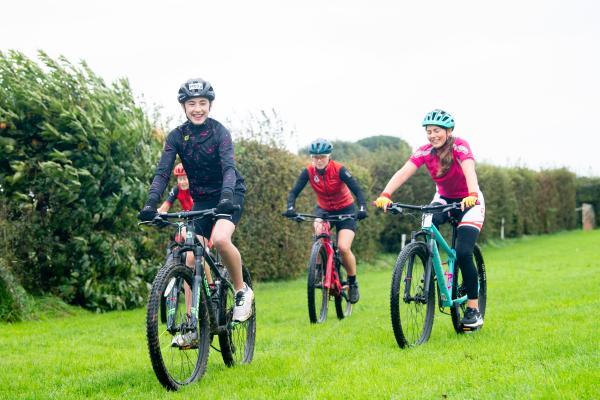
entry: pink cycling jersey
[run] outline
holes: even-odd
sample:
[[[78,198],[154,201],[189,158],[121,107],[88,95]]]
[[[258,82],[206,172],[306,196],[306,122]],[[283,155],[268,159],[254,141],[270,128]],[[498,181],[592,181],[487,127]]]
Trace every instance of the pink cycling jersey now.
[[[450,198],[463,198],[467,196],[469,192],[467,186],[466,179],[462,170],[460,163],[465,160],[474,158],[468,143],[463,139],[455,137],[453,148],[453,157],[454,161],[447,172],[442,177],[436,176],[440,166],[440,160],[438,155],[432,154],[433,146],[429,144],[419,147],[409,159],[418,169],[421,165],[425,164],[432,178],[436,184],[438,193],[442,196]]]

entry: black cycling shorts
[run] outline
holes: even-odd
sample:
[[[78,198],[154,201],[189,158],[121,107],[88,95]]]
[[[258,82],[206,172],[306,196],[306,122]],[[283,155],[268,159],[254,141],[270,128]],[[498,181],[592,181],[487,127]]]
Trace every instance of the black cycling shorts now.
[[[327,211],[323,209],[316,205],[315,214],[319,216],[326,214],[330,216],[349,214],[356,215],[356,208],[354,204],[350,204],[352,205],[346,207],[339,210],[331,211]],[[331,226],[336,228],[338,232],[342,229],[347,229],[351,230],[355,232],[357,224],[355,218],[334,222],[330,222]]]
[[[216,221],[211,218],[204,218],[195,220],[194,225],[195,233],[209,239],[213,228]],[[235,206],[239,204],[240,208],[235,210],[231,216],[221,216],[216,219],[227,219],[233,222],[236,227],[241,218],[243,210],[244,194],[240,192],[234,192],[233,202]],[[221,197],[210,197],[208,198],[204,198],[198,201],[194,201],[193,211],[196,211],[208,209],[216,207]]]

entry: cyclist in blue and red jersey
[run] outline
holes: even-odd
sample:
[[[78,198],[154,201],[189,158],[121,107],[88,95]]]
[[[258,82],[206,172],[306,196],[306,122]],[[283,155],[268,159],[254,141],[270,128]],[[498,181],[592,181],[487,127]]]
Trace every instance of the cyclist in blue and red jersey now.
[[[457,262],[462,274],[467,293],[467,308],[461,321],[464,326],[473,328],[483,326],[483,319],[478,308],[478,273],[473,261],[473,250],[484,221],[485,207],[483,195],[479,188],[475,167],[475,161],[469,145],[464,139],[452,136],[455,125],[453,117],[445,111],[437,109],[427,114],[421,124],[425,128],[429,144],[419,147],[401,169],[394,174],[375,203],[379,207],[385,209],[392,203],[391,194],[405,183],[417,170],[421,165],[425,165],[436,185],[436,191],[432,204],[461,203],[461,209],[443,213],[434,213],[433,222],[436,226],[448,221],[451,214],[459,221],[457,230],[456,249]]]
[[[156,206],[168,183],[176,157],[179,156],[189,181],[189,191],[193,201],[193,211],[216,207],[218,215],[216,222],[206,218],[197,221],[195,227],[200,240],[206,243],[212,232],[213,243],[219,251],[232,278],[236,293],[233,319],[237,321],[245,321],[252,315],[253,291],[243,282],[241,256],[231,239],[242,214],[245,190],[244,180],[235,166],[233,141],[229,132],[220,122],[208,117],[216,94],[210,83],[202,79],[191,79],[182,84],[178,92],[178,100],[187,118],[186,122],[169,133],[149,191],[148,201],[137,217],[142,221],[151,221],[157,214]]]
[[[295,184],[288,196],[286,216],[291,217],[296,216],[295,205],[295,200],[309,181],[317,197],[316,215],[326,215],[332,216],[339,215],[354,214],[359,221],[367,217],[366,202],[362,191],[357,181],[350,173],[346,167],[330,158],[333,147],[327,139],[318,139],[309,144],[309,152],[311,156],[311,164],[302,171]],[[337,243],[342,262],[348,274],[349,292],[349,303],[356,303],[360,298],[357,279],[356,259],[351,250],[351,246],[355,236],[356,226],[355,218],[332,223],[337,228]],[[315,233],[319,233],[322,222],[315,220]],[[351,193],[355,195],[359,204],[358,213],[354,204],[354,200]]]

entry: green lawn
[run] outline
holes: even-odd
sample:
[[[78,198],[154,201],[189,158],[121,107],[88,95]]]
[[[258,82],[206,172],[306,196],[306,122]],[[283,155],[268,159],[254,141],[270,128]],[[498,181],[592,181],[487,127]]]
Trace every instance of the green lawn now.
[[[0,399],[63,399],[82,398],[105,399],[207,398],[222,399],[364,399],[600,398],[600,330],[595,313],[600,309],[600,231],[591,232],[572,232],[508,241],[497,246],[489,245],[483,248],[488,274],[488,302],[484,330],[470,335],[455,335],[449,316],[437,313],[430,341],[419,347],[402,351],[395,343],[389,319],[389,288],[394,256],[383,257],[376,265],[359,265],[362,298],[350,318],[338,322],[332,309],[326,323],[317,326],[308,324],[304,280],[259,284],[256,289],[258,314],[256,351],[253,364],[229,369],[224,366],[218,353],[211,353],[207,373],[200,381],[176,393],[165,392],[154,376],[146,349],[143,309],[99,315],[77,312],[73,316],[10,325],[0,324]]]

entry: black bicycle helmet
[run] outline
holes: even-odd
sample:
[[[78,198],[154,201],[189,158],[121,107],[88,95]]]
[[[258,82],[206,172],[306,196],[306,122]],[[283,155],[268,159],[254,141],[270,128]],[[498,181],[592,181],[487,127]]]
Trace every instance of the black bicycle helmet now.
[[[181,104],[192,98],[201,97],[205,98],[212,102],[215,98],[215,94],[214,90],[209,82],[204,80],[200,78],[190,79],[183,84],[181,86],[178,93],[178,100]]]
[[[314,155],[321,155],[330,154],[332,151],[333,147],[332,145],[327,139],[319,138],[310,143],[309,148],[309,154]]]

